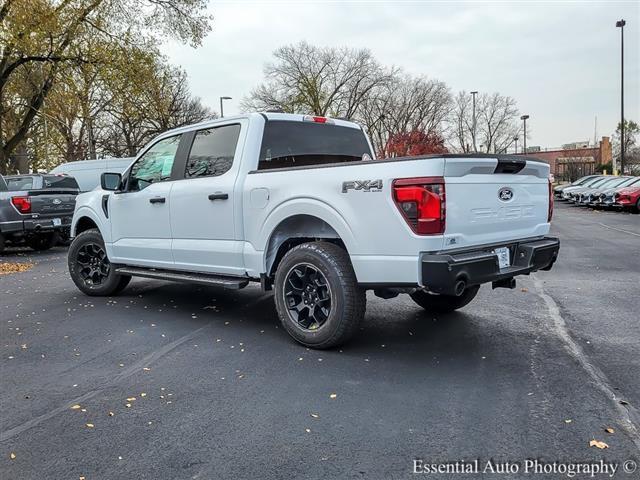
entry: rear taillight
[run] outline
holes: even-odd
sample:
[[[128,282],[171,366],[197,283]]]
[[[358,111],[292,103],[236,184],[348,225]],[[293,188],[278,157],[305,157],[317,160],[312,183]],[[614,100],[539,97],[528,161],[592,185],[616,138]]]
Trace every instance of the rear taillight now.
[[[420,235],[432,235],[444,233],[445,228],[446,210],[445,184],[443,177],[421,177],[415,178],[396,179],[393,183],[393,198],[402,215],[414,232]]]
[[[549,201],[548,199],[549,204],[548,209],[548,222],[551,222],[552,216],[553,216],[554,200],[552,184],[551,178],[550,177],[548,184],[548,193]]]
[[[28,196],[15,196],[11,198],[11,202],[20,213],[26,214],[31,212],[31,198]]]

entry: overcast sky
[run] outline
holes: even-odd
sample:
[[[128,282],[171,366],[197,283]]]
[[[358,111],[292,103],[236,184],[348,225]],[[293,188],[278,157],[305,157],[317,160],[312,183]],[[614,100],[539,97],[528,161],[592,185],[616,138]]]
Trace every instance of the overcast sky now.
[[[172,42],[164,50],[172,63],[180,65],[188,72],[192,92],[218,112],[219,96],[230,96],[234,99],[225,102],[225,115],[238,113],[239,100],[263,79],[262,68],[276,47],[305,40],[314,45],[369,48],[381,63],[398,66],[413,74],[422,74],[446,82],[453,91],[499,92],[515,98],[522,113],[529,114],[530,144],[551,147],[574,141],[593,139],[595,116],[599,137],[613,133],[620,116],[620,30],[615,27],[616,20],[625,18],[625,117],[640,121],[640,2],[520,2],[466,3],[415,1],[248,1],[212,1],[209,8],[214,16],[213,30],[197,50]]]

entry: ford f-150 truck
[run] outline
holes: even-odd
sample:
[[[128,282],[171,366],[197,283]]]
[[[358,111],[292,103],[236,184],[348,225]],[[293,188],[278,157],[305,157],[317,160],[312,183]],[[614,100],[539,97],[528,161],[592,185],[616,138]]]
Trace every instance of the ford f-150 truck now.
[[[78,185],[73,177],[60,175],[36,174],[7,176],[0,180],[0,252],[8,245],[26,245],[36,250],[46,250],[57,244],[61,237],[68,237],[75,204],[75,198],[79,191]]]
[[[132,276],[190,282],[236,289],[255,281],[274,292],[276,310],[285,329],[299,342],[312,348],[326,348],[342,344],[356,331],[364,315],[367,288],[386,299],[407,292],[416,303],[428,310],[447,312],[466,306],[476,295],[481,284],[514,288],[516,275],[550,269],[559,253],[559,239],[547,237],[552,213],[552,196],[548,165],[522,156],[484,155],[444,155],[376,160],[368,138],[358,124],[338,119],[278,113],[258,113],[206,122],[164,133],[145,147],[125,173],[103,173],[100,189],[79,195],[72,223],[73,240],[68,257],[70,275],[80,290],[89,295],[112,295],[124,289]]]

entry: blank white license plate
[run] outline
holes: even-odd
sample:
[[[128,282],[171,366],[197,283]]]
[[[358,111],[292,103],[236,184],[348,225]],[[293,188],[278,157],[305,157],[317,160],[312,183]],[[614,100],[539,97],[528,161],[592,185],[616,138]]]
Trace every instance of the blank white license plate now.
[[[496,248],[493,252],[497,255],[500,269],[505,268],[510,266],[510,252],[509,248],[505,247],[499,247],[501,248]]]
[[[62,223],[60,218],[55,218],[51,220],[53,221],[52,222],[53,226],[61,226]]]

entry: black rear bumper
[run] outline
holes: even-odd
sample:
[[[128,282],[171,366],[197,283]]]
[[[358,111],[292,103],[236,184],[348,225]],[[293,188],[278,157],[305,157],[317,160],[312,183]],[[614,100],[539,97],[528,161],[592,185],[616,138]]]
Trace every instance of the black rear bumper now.
[[[67,230],[70,228],[72,221],[72,214],[67,214],[54,217],[48,217],[28,218],[23,220],[11,221],[0,223],[0,232],[7,234],[20,234],[18,233],[31,234],[41,232]],[[54,224],[54,218],[59,220],[60,224]]]
[[[499,282],[508,281],[517,275],[528,274],[533,271],[540,270],[550,270],[557,257],[560,244],[559,239],[551,237],[546,237],[542,239],[510,243],[472,250],[447,253],[425,254],[421,255],[421,273],[422,285],[432,292],[451,295],[457,294],[466,287],[491,282]],[[510,251],[511,266],[500,269],[497,256],[492,250],[499,247],[508,247]]]

